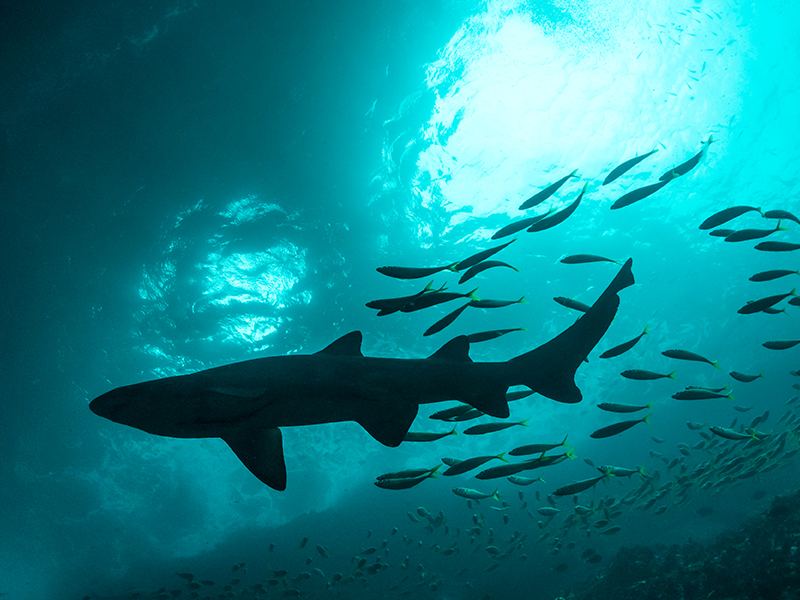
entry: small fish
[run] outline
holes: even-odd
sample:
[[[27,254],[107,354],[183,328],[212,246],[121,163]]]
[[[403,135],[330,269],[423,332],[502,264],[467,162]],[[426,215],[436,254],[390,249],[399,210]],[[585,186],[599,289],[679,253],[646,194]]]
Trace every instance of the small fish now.
[[[711,134],[706,142],[702,143],[702,148],[698,153],[688,160],[662,175],[659,179],[659,181],[667,181],[676,176],[684,175],[695,167],[700,161],[707,151],[709,147],[714,140]]]
[[[470,306],[470,302],[460,307],[449,313],[429,327],[423,334],[423,336],[429,336],[439,332],[454,322],[466,309],[466,308]]]
[[[800,340],[776,340],[774,341],[769,341],[762,344],[762,346],[768,349],[777,350],[783,350],[791,348],[798,344],[800,344]]]
[[[554,297],[553,300],[564,307],[582,312],[588,312],[591,307],[586,304],[571,298],[563,297]]]
[[[577,168],[569,174],[541,190],[527,199],[519,206],[519,210],[524,210],[536,206],[550,197],[567,181],[573,177],[577,178]]]
[[[433,292],[422,295],[404,305],[400,310],[405,313],[413,312],[434,306],[443,303],[462,298],[468,298],[471,300],[478,300],[475,294],[478,288],[476,288],[466,294],[454,292]]]
[[[732,429],[716,426],[712,426],[708,429],[716,435],[725,439],[736,441],[748,439],[757,439],[754,435],[748,434],[740,433]]]
[[[692,430],[696,431],[702,429],[705,425],[701,423],[693,422],[687,422],[687,426]]]
[[[433,281],[431,281],[423,290],[415,294],[408,296],[395,298],[374,300],[365,304],[369,308],[379,310],[378,316],[382,316],[394,313],[400,311],[407,303],[412,301],[427,293],[432,292]],[[446,289],[444,285],[436,291],[440,292]]]
[[[764,311],[765,309],[770,308],[787,297],[796,296],[796,289],[792,289],[789,293],[770,296],[753,301],[750,301],[736,312],[740,314],[753,314]]]
[[[552,494],[556,496],[562,496],[576,494],[592,487],[600,481],[606,478],[605,474],[600,476],[574,482],[556,489]]]
[[[519,476],[514,475],[506,477],[510,482],[516,485],[523,486],[527,486],[537,482],[540,482],[544,483],[542,476],[535,478],[530,478]]]
[[[396,490],[409,489],[421,483],[428,478],[435,477],[434,473],[427,474],[416,477],[377,480],[373,483],[379,488],[391,490]]]
[[[790,212],[783,210],[778,209],[774,210],[770,210],[763,214],[764,217],[770,219],[787,219],[795,222],[800,224],[800,219],[796,216]]]
[[[473,408],[469,411],[465,413],[445,420],[445,421],[450,422],[462,422],[479,418],[485,415],[482,411]]]
[[[442,466],[438,465],[432,468],[425,468],[409,469],[398,472],[393,472],[380,475],[375,478],[379,480],[386,479],[396,479],[416,477],[427,474],[434,473]],[[305,539],[306,543],[308,540],[306,537]]]
[[[618,260],[611,259],[596,255],[586,254],[578,254],[574,255],[569,255],[561,259],[560,262],[564,264],[585,264],[597,262],[608,262],[620,265],[621,264]]]
[[[527,230],[528,233],[542,231],[556,226],[564,221],[575,212],[581,201],[588,187],[588,181],[584,185],[577,199],[565,208],[559,211],[547,216],[530,226]]]
[[[601,185],[606,185],[612,182],[639,163],[658,151],[658,147],[643,155],[638,155],[635,157],[623,162],[613,169],[607,176]]]
[[[512,449],[508,454],[512,456],[522,456],[534,454],[540,454],[561,446],[567,447],[566,443],[568,435],[565,435],[565,438],[559,443],[546,443],[525,445]]]
[[[600,535],[611,535],[615,534],[621,530],[621,526],[613,526],[599,532]]]
[[[525,331],[526,328],[521,327],[519,328],[494,330],[476,333],[468,335],[467,339],[469,343],[477,343],[498,338],[509,333],[519,331]]]
[[[537,509],[537,512],[543,516],[552,517],[561,512],[561,510],[554,507],[541,507]]]
[[[452,490],[456,495],[472,500],[478,500],[490,498],[500,501],[499,492],[497,489],[492,493],[484,493],[474,489],[459,487]]]
[[[492,237],[493,240],[500,239],[509,235],[511,235],[529,227],[540,221],[552,213],[552,209],[546,213],[530,218],[523,219],[513,222],[497,231]]]
[[[747,229],[735,231],[725,238],[724,241],[729,242],[733,242],[750,241],[756,239],[761,239],[779,231],[788,231],[788,229],[780,226],[780,219],[777,225],[774,229]]]
[[[710,236],[717,237],[725,238],[734,233],[737,230],[729,229],[715,229],[709,233]]]
[[[651,413],[641,419],[637,420],[632,420],[620,422],[604,427],[593,432],[590,436],[595,439],[600,439],[610,437],[621,433],[642,422],[649,424],[649,419],[652,413]]]
[[[727,394],[717,393],[700,389],[688,389],[676,393],[672,395],[672,399],[690,401],[698,400],[724,398],[727,398],[735,401],[731,391]]]
[[[504,453],[492,456],[480,456],[460,461],[457,465],[452,466],[441,474],[444,476],[452,476],[462,474],[474,469],[492,460],[497,459],[507,463],[508,462],[504,457]]]
[[[426,442],[435,441],[451,435],[457,435],[455,428],[448,432],[441,433],[433,432],[424,432],[408,431],[403,441],[416,442]]]
[[[484,309],[499,308],[521,303],[527,303],[522,296],[517,300],[500,300],[488,299],[484,300],[476,299],[470,302],[467,306]]]
[[[454,407],[433,413],[429,417],[430,419],[441,420],[445,421],[449,419],[463,414],[474,409],[471,405],[462,403]]]
[[[619,403],[601,403],[597,405],[598,408],[605,411],[617,413],[630,413],[637,412],[642,410],[651,409],[653,402],[646,405],[635,405]]]
[[[527,427],[528,418],[522,421],[513,423],[504,423],[498,422],[479,424],[462,431],[466,435],[481,435],[500,431],[515,426],[523,426]]]
[[[615,357],[620,355],[634,347],[643,336],[649,334],[648,327],[647,324],[641,334],[632,339],[610,349],[602,353],[599,357],[606,359]]]
[[[387,266],[377,268],[378,272],[387,276],[399,279],[415,279],[427,277],[445,270],[454,271],[456,263],[450,263],[450,264],[438,267],[426,268],[415,268]]]
[[[518,268],[501,261],[483,261],[469,268],[461,277],[458,283],[461,284],[476,276],[483,271],[491,268],[502,267],[510,268],[516,272],[520,272]]]
[[[763,371],[757,375],[749,375],[733,371],[730,372],[730,376],[738,381],[746,383],[752,382],[759,378],[763,378]]]
[[[609,465],[602,465],[596,468],[604,475],[611,477],[630,477],[635,474],[639,474],[643,477],[648,477],[647,473],[644,466],[641,466],[633,469]]]
[[[735,411],[742,412],[742,413],[747,412],[753,408],[752,406],[748,406],[734,405],[733,407]]]
[[[800,271],[796,270],[788,270],[783,269],[779,270],[771,270],[758,273],[749,278],[750,281],[761,282],[769,281],[793,274],[800,275]]]
[[[670,349],[662,352],[664,356],[675,359],[700,362],[704,362],[713,366],[718,369],[722,370],[717,363],[706,358],[700,355],[690,351],[678,349]]]
[[[707,218],[699,227],[702,230],[706,230],[714,228],[748,212],[754,211],[762,214],[760,208],[748,206],[733,206],[718,212]]]
[[[673,371],[667,374],[662,374],[646,370],[636,369],[622,371],[621,375],[627,379],[644,381],[651,380],[655,380],[665,378],[676,380],[677,378],[674,376],[676,371]]]
[[[467,269],[485,260],[505,248],[516,240],[516,238],[506,243],[477,253],[455,264],[452,270],[459,271]]]
[[[766,241],[758,244],[754,247],[756,250],[774,252],[781,252],[792,251],[800,249],[800,243],[794,243],[779,241]]]
[[[668,179],[663,181],[633,190],[623,195],[610,206],[611,210],[614,210],[626,207],[647,197],[655,193],[670,183],[671,179]]]

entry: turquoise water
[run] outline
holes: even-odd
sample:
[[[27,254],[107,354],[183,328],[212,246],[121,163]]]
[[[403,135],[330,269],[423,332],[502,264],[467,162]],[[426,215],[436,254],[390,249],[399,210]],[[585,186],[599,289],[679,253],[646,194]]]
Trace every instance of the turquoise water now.
[[[241,586],[270,580],[268,569],[289,571],[274,593],[296,588],[303,596],[395,597],[403,592],[445,598],[553,597],[599,571],[621,546],[708,539],[764,509],[774,495],[795,489],[798,469],[790,454],[798,443],[786,416],[800,347],[779,352],[761,347],[767,340],[800,338],[796,305],[777,315],[736,313],[747,301],[792,290],[798,277],[753,284],[747,278],[764,269],[799,269],[798,252],[760,253],[753,242],[727,243],[697,228],[706,217],[732,204],[800,212],[797,183],[800,46],[793,28],[800,9],[788,2],[508,2],[315,3],[175,3],[30,6],[8,16],[2,40],[2,164],[3,381],[0,510],[0,592],[11,598],[105,597],[186,588],[177,570],[224,586],[236,564],[247,563]],[[384,448],[353,422],[283,430],[289,488],[278,493],[257,482],[220,439],[184,440],[157,437],[98,418],[87,409],[89,400],[118,386],[262,356],[315,352],[349,331],[362,330],[366,356],[425,358],[456,335],[498,328],[527,328],[470,350],[473,360],[506,360],[548,341],[578,316],[551,300],[566,295],[591,304],[617,271],[616,264],[565,265],[558,259],[579,252],[633,260],[637,285],[624,291],[617,319],[576,377],[584,402],[566,406],[536,395],[513,404],[510,420],[528,423],[502,432]],[[445,331],[426,338],[422,333],[457,304],[377,318],[366,301],[416,293],[429,281],[401,282],[375,272],[382,265],[426,266],[452,263],[493,245],[491,234],[524,214],[516,208],[525,198],[576,168],[579,174],[535,212],[564,207],[588,184],[581,206],[565,223],[544,232],[524,233],[497,257],[520,270],[491,270],[459,287],[456,274],[438,274],[434,285],[527,303],[491,311],[468,310]],[[639,468],[677,486],[648,510],[638,496],[609,523],[623,528],[612,536],[561,525],[574,500],[557,499],[561,513],[549,522],[535,511],[557,487],[598,474],[586,461]],[[545,481],[526,488],[462,477],[429,479],[409,491],[386,491],[372,485],[381,473],[565,438],[578,457],[542,471]],[[787,441],[775,456],[732,443],[711,450],[678,448],[703,441],[686,421],[707,425],[747,424],[768,409],[771,416],[757,428]],[[618,419],[596,408],[599,402],[653,403],[651,423],[598,441],[588,434]],[[613,201],[695,155],[710,136],[715,140],[697,167],[638,204],[611,212]],[[597,507],[604,497],[622,498],[643,484],[639,475],[607,481],[578,496],[581,505]],[[695,466],[744,455],[749,477],[707,484]],[[679,402],[669,396],[689,385],[721,386],[730,382],[736,401]],[[488,499],[469,507],[452,487],[498,488],[509,507]],[[348,582],[358,555],[371,546],[386,568]],[[660,150],[610,185],[599,185],[614,165],[655,148]],[[631,382],[618,374],[633,367],[675,373],[679,381]],[[638,335],[647,323],[651,332],[631,352],[611,360],[598,359],[599,352]],[[667,348],[686,348],[718,361],[722,369],[662,357]],[[445,405],[423,406],[413,429],[445,431],[449,426],[427,418]],[[776,223],[751,212],[724,226],[772,229]],[[787,220],[769,240],[800,242],[797,224]],[[446,518],[446,524],[410,521],[419,507]],[[745,385],[729,378],[729,370],[765,376]],[[468,539],[476,514],[484,515],[481,535]],[[514,551],[501,561],[485,549],[491,546]],[[596,564],[581,557],[589,547],[604,558]],[[685,474],[665,463],[683,457]]]

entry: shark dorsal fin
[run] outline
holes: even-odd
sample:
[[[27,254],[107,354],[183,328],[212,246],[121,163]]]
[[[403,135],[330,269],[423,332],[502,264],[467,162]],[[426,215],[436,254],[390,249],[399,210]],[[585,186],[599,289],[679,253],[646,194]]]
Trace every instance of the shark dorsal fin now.
[[[428,358],[432,360],[444,360],[454,362],[472,362],[469,356],[469,342],[467,336],[461,335],[449,341],[445,344],[437,351]]]
[[[353,331],[339,338],[317,353],[318,354],[324,354],[348,356],[363,356],[361,351],[362,335],[361,331]]]
[[[286,471],[282,445],[282,436],[279,428],[264,428],[252,429],[248,428],[227,434],[223,438],[242,462],[257,478],[270,487],[279,491],[286,490]]]

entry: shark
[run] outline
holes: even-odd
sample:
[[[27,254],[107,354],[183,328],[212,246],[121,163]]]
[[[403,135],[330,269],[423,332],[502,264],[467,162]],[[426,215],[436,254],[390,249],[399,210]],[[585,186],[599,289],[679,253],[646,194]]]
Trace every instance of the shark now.
[[[281,491],[286,490],[287,474],[280,428],[352,421],[359,423],[376,441],[390,447],[399,447],[417,415],[419,405],[456,400],[464,402],[493,417],[506,418],[510,415],[505,393],[513,385],[523,385],[545,397],[564,403],[578,403],[583,397],[574,380],[576,372],[612,323],[619,306],[619,291],[633,284],[632,259],[628,259],[588,311],[559,335],[540,346],[504,362],[473,362],[469,356],[469,342],[466,336],[454,337],[428,358],[392,358],[364,356],[361,351],[362,335],[360,331],[349,332],[314,354],[295,354],[252,359],[183,375],[168,377],[119,387],[92,399],[88,408],[98,416],[156,435],[177,438],[222,438],[252,474],[269,487]]]

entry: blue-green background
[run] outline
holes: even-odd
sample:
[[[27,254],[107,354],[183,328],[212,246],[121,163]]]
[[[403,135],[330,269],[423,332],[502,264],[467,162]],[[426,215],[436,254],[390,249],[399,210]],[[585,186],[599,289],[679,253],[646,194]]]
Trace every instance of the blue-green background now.
[[[769,408],[773,423],[794,391],[789,370],[800,368],[799,350],[767,351],[761,343],[800,337],[800,313],[743,316],[736,313],[747,300],[790,290],[797,278],[756,285],[748,276],[769,268],[800,268],[796,253],[774,255],[753,250],[753,243],[730,244],[699,231],[703,218],[734,203],[798,212],[800,39],[795,30],[800,7],[781,1],[35,2],[4,9],[0,36],[0,592],[11,598],[73,598],[128,593],[179,584],[173,572],[190,570],[223,581],[233,564],[247,561],[253,582],[268,568],[299,572],[310,554],[321,570],[347,572],[353,554],[388,537],[392,568],[373,579],[361,597],[378,597],[401,579],[397,568],[406,554],[442,581],[437,597],[480,598],[532,593],[546,599],[595,570],[579,560],[549,556],[534,521],[516,505],[507,530],[529,531],[526,562],[509,561],[490,574],[481,573],[490,560],[466,544],[462,554],[445,557],[427,549],[433,540],[406,512],[420,506],[444,511],[451,527],[471,527],[471,514],[452,487],[489,487],[468,477],[430,480],[407,492],[387,492],[372,485],[376,474],[413,466],[433,466],[441,457],[498,453],[523,443],[569,439],[580,458],[547,470],[543,494],[593,474],[583,457],[598,464],[645,465],[650,472],[664,466],[648,454],[652,448],[678,456],[675,444],[699,441],[686,420],[726,426],[738,415],[727,400],[679,404],[668,397],[686,384],[724,385],[731,369],[765,376],[753,383],[733,385],[738,404],[755,406],[745,421]],[[552,301],[555,295],[593,302],[617,268],[608,264],[569,266],[557,262],[565,253],[600,253],[620,260],[632,255],[638,285],[628,290],[601,350],[652,329],[631,354],[605,362],[594,353],[577,375],[585,402],[567,407],[537,396],[512,406],[511,420],[529,419],[528,425],[481,438],[459,435],[432,444],[384,448],[353,423],[284,430],[289,483],[285,493],[265,489],[219,440],[166,440],[102,420],[88,410],[88,401],[116,386],[263,355],[314,352],[349,330],[364,331],[364,354],[393,357],[427,357],[453,335],[509,326],[528,329],[472,349],[473,360],[506,360],[555,336],[576,317]],[[411,294],[426,282],[404,283],[377,274],[375,267],[445,265],[489,246],[489,236],[519,214],[522,199],[577,167],[581,179],[566,184],[551,205],[559,207],[590,182],[583,204],[563,226],[524,235],[499,256],[522,271],[489,271],[474,282],[483,298],[519,298],[529,302],[489,313],[469,310],[445,332],[424,339],[421,332],[445,313],[445,308],[379,318],[363,305],[372,299]],[[798,470],[790,465],[713,495],[693,490],[690,501],[659,516],[633,511],[622,518],[623,532],[592,544],[609,557],[618,545],[707,538],[762,508],[763,497],[794,488]],[[615,419],[594,406],[601,401],[654,402],[653,419],[617,438],[594,441],[587,434]],[[623,192],[652,182],[664,171],[694,155],[712,134],[715,142],[697,168],[659,193],[625,210],[608,210]],[[618,376],[624,368],[677,369],[680,382],[634,383]],[[618,181],[600,189],[599,183],[618,162],[658,146],[660,151]],[[675,346],[718,359],[723,370],[668,360],[659,353]],[[638,482],[613,482],[581,498],[622,495]],[[733,227],[774,227],[753,212]],[[414,428],[443,430],[424,408]],[[800,242],[797,223],[772,238]],[[480,508],[498,531],[506,530],[485,501]],[[420,549],[403,546],[402,534],[426,541]],[[503,494],[516,502],[517,488],[501,480]],[[329,559],[316,555],[313,544],[328,546]],[[435,277],[456,289],[456,275]],[[308,582],[309,593],[322,588],[323,580]]]

